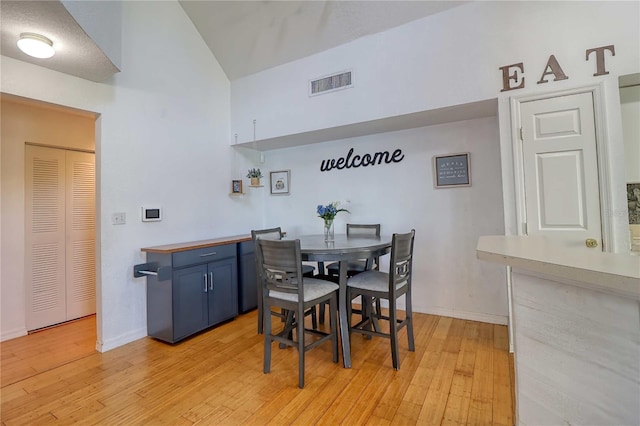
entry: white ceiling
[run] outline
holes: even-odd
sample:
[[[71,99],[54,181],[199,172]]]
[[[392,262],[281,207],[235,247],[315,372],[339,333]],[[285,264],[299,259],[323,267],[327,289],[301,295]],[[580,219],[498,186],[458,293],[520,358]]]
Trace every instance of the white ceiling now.
[[[465,3],[466,1],[437,1],[433,0],[411,1],[398,0],[386,1],[218,1],[180,0],[181,5],[222,67],[230,81],[329,49],[367,35],[377,33]]]
[[[13,1],[1,0],[0,5],[0,51],[2,55],[93,81],[103,81],[119,70],[85,32],[59,1]],[[53,41],[57,53],[52,58],[46,59],[33,58],[25,54],[18,49],[16,43],[22,32],[31,32],[43,35]]]
[[[409,1],[400,0],[386,1],[250,1],[180,0],[181,5],[224,70],[231,80],[314,54],[367,35],[372,34],[466,3],[465,1],[437,1],[433,0]],[[96,44],[91,40],[59,1],[13,1],[1,0],[0,4],[1,54],[48,68],[94,81],[102,81],[119,71]],[[35,32],[50,37],[57,49],[56,55],[49,59],[30,58],[17,49],[15,44],[21,32]]]

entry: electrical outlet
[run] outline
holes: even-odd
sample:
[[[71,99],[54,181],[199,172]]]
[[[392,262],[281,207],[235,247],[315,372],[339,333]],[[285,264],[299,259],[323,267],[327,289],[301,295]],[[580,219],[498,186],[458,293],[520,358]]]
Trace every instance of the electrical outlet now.
[[[112,224],[115,225],[121,225],[126,223],[126,213],[124,212],[119,212],[117,213],[113,213],[112,216]]]

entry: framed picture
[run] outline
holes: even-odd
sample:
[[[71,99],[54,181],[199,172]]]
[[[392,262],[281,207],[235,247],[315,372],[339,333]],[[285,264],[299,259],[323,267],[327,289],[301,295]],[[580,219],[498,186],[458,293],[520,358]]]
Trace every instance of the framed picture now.
[[[243,184],[242,180],[232,180],[232,193],[236,194],[240,194],[243,193],[243,188],[242,184]]]
[[[635,183],[627,183],[627,192],[628,208],[629,224],[640,224],[640,182]]]
[[[270,172],[270,186],[272,195],[289,195],[290,179],[290,170],[285,170],[283,171],[274,171]]]
[[[469,152],[465,153],[458,153],[433,157],[434,188],[442,188],[466,186],[471,186]]]

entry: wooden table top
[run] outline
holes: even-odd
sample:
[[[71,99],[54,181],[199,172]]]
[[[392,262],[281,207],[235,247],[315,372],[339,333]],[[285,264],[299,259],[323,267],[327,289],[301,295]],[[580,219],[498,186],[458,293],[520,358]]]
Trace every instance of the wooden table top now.
[[[235,236],[232,236],[203,240],[189,242],[177,243],[151,247],[141,248],[142,252],[152,253],[167,254],[195,249],[203,248],[235,243],[250,241],[252,240],[251,235],[239,235]]]

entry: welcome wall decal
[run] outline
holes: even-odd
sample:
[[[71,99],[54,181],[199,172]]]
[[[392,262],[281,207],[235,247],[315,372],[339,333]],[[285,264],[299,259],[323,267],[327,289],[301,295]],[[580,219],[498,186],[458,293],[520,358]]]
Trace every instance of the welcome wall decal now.
[[[524,88],[525,87],[524,66],[522,62],[505,66],[498,68],[502,73],[502,79],[503,87],[501,92]],[[615,49],[613,45],[599,47],[586,50],[586,61],[589,61],[590,57],[595,53],[596,63],[596,73],[593,74],[594,77],[609,74],[605,67],[605,52],[609,51],[611,56],[615,56]],[[553,75],[554,81],[565,80],[569,78],[565,73],[554,55],[550,55],[541,77],[537,84],[548,83],[547,77]]]
[[[397,149],[391,154],[387,151],[377,152],[373,154],[353,155],[355,149],[351,148],[346,156],[336,159],[329,159],[321,161],[320,170],[323,172],[329,171],[333,169],[345,169],[371,166],[383,164],[383,162],[388,164],[393,163],[397,163],[403,160],[404,156],[401,149]]]

